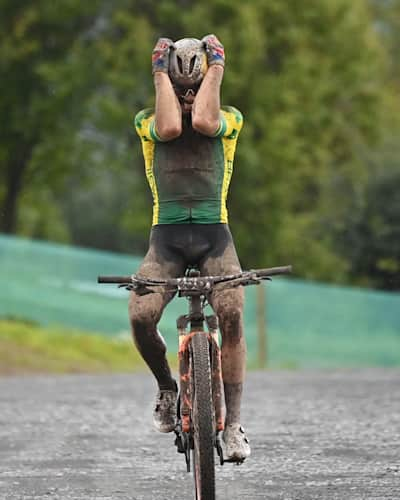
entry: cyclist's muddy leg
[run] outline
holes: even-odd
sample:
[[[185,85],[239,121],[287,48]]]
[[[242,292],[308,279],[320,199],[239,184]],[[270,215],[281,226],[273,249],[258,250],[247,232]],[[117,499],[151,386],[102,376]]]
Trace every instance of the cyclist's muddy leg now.
[[[226,425],[240,422],[240,408],[246,364],[246,345],[243,333],[243,315],[244,293],[242,287],[214,292],[211,298],[211,304],[218,317],[222,336],[221,351],[226,410]],[[201,264],[200,268],[202,275],[218,275],[235,274],[242,270],[228,226],[220,225],[218,239],[211,252],[206,255],[204,260]]]
[[[175,294],[168,293],[151,293],[140,297],[132,291],[129,302],[129,314],[134,342],[138,350],[155,377],[160,389],[175,389],[175,382],[171,375],[171,371],[166,358],[166,345],[157,328],[158,323],[165,307]],[[149,250],[137,273],[142,277],[166,279],[179,276],[184,273],[184,264],[181,258],[169,252],[165,248],[164,242],[157,231],[152,231]]]
[[[161,317],[162,312],[170,299],[163,294],[159,293],[154,293],[147,295],[141,297],[132,292],[129,303],[129,312],[133,338],[135,344],[142,357],[154,375],[160,389],[175,389],[175,384],[166,357],[166,346],[165,342],[157,328],[157,324]]]
[[[212,305],[219,319],[220,326],[222,337],[221,354],[226,408],[226,424],[235,423],[240,422],[240,407],[246,363],[246,345],[243,333],[243,288],[220,291],[214,294]]]

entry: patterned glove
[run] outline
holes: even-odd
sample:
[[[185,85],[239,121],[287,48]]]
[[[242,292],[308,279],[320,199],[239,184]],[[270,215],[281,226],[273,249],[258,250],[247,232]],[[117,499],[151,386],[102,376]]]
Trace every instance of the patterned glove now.
[[[206,50],[208,66],[219,64],[218,65],[224,66],[225,62],[225,58],[224,47],[218,39],[214,34],[210,34],[204,37],[203,37],[202,41]]]
[[[171,48],[173,48],[174,45],[172,40],[168,38],[159,38],[153,50],[152,55],[152,73],[161,72],[168,73],[169,65],[169,56]]]

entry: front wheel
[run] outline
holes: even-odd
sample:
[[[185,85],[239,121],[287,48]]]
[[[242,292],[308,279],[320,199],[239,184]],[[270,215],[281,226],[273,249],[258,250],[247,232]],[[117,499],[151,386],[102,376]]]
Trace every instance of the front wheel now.
[[[193,466],[196,494],[196,500],[215,500],[215,494],[214,442],[215,430],[215,419],[212,400],[211,369],[210,364],[210,345],[208,340],[207,333],[200,333],[194,335],[191,342],[192,354],[193,386],[193,407],[192,416],[194,448],[193,455],[194,468]]]

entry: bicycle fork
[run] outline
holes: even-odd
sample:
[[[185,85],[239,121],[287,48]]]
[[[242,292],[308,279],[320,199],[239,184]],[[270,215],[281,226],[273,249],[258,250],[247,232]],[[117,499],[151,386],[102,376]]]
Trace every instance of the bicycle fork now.
[[[186,314],[177,319],[177,324],[179,339],[179,348],[178,352],[180,384],[180,396],[178,400],[178,424],[175,430],[176,437],[175,442],[178,452],[185,454],[187,469],[190,472],[190,451],[193,447],[191,423],[192,401],[192,378],[190,358],[190,342],[194,335],[207,335],[210,347],[210,360],[211,376],[212,396],[215,418],[215,440],[214,444],[220,459],[221,466],[224,462],[221,441],[221,434],[224,429],[225,415],[224,393],[222,376],[221,355],[218,333],[218,319],[215,315],[207,316],[205,320],[208,328],[208,332],[198,329],[192,327],[191,331],[186,330],[191,320]]]

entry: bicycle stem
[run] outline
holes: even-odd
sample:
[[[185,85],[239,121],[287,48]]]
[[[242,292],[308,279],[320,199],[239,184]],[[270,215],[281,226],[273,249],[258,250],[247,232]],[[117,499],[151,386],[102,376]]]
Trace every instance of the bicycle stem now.
[[[189,297],[189,311],[190,327],[190,331],[198,330],[203,328],[204,318],[202,307],[202,297],[199,295],[193,295]]]

